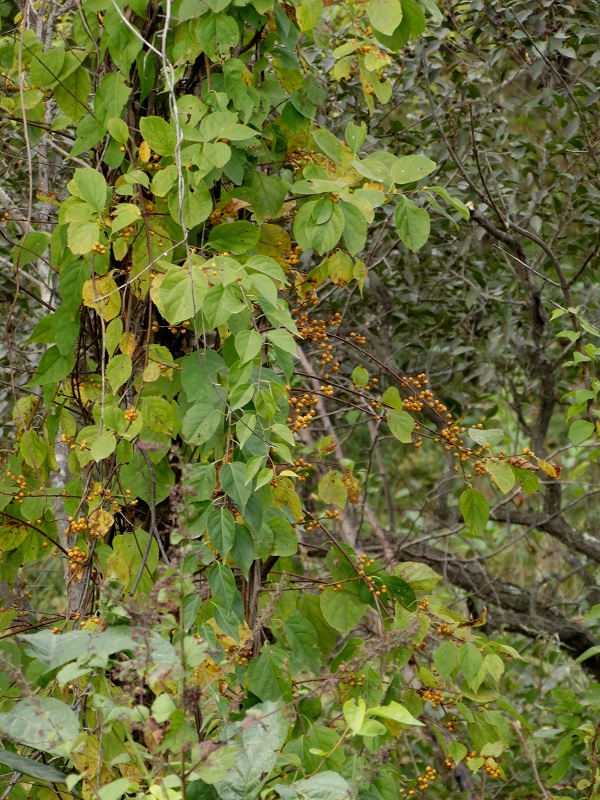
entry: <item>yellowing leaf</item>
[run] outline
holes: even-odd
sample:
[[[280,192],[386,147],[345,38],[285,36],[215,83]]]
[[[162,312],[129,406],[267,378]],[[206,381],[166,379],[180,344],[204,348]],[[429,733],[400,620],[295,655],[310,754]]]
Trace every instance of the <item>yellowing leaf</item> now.
[[[537,462],[539,469],[545,473],[548,476],[554,479],[558,479],[560,476],[561,468],[556,466],[550,462],[537,458]]]
[[[131,358],[134,354],[137,347],[137,343],[134,335],[130,332],[125,332],[121,337],[119,343],[119,348],[122,354],[127,355]]]
[[[103,317],[105,321],[109,321],[117,317],[121,309],[121,299],[119,290],[111,274],[107,273],[106,275],[94,278],[87,281],[83,284],[82,294],[83,304],[87,307],[91,308]]]
[[[142,141],[138,149],[138,156],[140,160],[144,163],[148,163],[150,159],[151,153],[151,149],[146,141]]]
[[[98,508],[89,515],[88,519],[89,533],[92,538],[102,538],[110,529],[114,523],[114,517],[108,512],[102,508]]]

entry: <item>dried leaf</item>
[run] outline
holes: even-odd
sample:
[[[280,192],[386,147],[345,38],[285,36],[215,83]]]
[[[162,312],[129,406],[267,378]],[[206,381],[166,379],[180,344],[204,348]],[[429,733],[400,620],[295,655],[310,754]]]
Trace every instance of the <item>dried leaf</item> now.
[[[507,459],[507,462],[511,465],[519,469],[528,470],[532,470],[536,471],[540,468],[527,460],[521,456],[518,455]]]

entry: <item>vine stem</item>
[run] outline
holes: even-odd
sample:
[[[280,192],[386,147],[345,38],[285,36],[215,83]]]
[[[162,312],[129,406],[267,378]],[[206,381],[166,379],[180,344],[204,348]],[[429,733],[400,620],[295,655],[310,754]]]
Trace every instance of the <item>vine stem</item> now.
[[[524,754],[525,754],[531,765],[534,776],[542,795],[546,800],[550,800],[551,797],[543,785],[540,778],[535,760],[528,747],[519,725],[515,720],[512,725],[522,746]]]

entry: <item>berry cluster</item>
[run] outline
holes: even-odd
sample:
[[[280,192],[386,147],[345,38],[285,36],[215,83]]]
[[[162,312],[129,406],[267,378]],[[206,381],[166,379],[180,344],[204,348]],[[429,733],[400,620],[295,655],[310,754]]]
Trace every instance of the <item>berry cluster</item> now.
[[[352,671],[350,667],[343,664],[343,663],[338,666],[338,672],[342,672],[341,681],[346,683],[352,688],[358,687],[358,688],[362,687],[366,677],[365,673],[358,674]]]
[[[92,247],[92,253],[99,254],[97,255],[102,255],[106,254],[107,250],[106,246],[102,244],[98,241],[96,241]]]
[[[417,786],[419,790],[423,791],[427,789],[432,782],[436,779],[437,775],[437,771],[433,768],[427,764],[426,768],[426,772],[425,776],[421,776],[417,777]]]
[[[290,423],[292,432],[295,433],[301,429],[306,429],[310,423],[312,423],[316,415],[316,411],[309,407],[316,405],[318,401],[317,395],[305,393],[299,397],[292,397],[288,400],[291,407],[290,412],[295,412],[295,419],[290,416],[286,419],[289,425]],[[305,413],[301,413],[303,409],[307,409]]]
[[[131,225],[121,230],[121,234],[124,240],[127,242],[133,233],[134,233],[135,229],[133,225]]]
[[[446,623],[441,624],[443,625],[438,625],[435,631],[436,635],[441,636],[446,635],[450,636],[453,635],[453,628]]]
[[[147,162],[146,166],[149,171],[155,170],[159,170],[161,167],[159,163],[160,159],[160,155],[156,154],[151,154],[148,162]]]
[[[417,690],[417,693],[425,700],[430,702],[433,708],[441,706],[447,703],[447,702],[442,693],[439,689],[435,688],[425,687]]]
[[[76,521],[73,516],[68,516],[68,525],[65,532],[68,534],[73,534],[82,532],[88,529],[88,524],[87,520],[83,517],[81,517]],[[71,550],[68,553],[70,558]],[[77,547],[73,552],[78,549]]]
[[[285,269],[285,274],[289,274],[299,263],[299,256],[302,248],[298,245],[296,245],[285,255],[283,260],[287,266],[287,269]],[[283,244],[278,242],[279,245]]]
[[[458,720],[455,716],[451,716],[444,724],[450,733],[456,733],[458,729]]]
[[[483,768],[487,775],[493,778],[499,778],[503,775],[500,768],[493,758],[489,757],[485,757],[485,762]]]

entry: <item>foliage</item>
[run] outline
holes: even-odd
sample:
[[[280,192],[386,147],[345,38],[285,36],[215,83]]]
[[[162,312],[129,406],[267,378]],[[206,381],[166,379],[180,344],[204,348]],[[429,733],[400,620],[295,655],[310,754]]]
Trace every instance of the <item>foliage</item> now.
[[[465,300],[440,299],[433,287],[474,283],[468,312],[489,295],[514,336],[526,326],[502,300],[508,280],[495,263],[488,283],[481,254],[475,276],[446,281],[439,273],[465,257],[474,222],[504,245],[524,228],[508,194],[526,191],[508,157],[496,168],[491,189],[474,146],[476,174],[435,105],[438,78],[449,101],[464,93],[486,124],[470,123],[474,142],[506,138],[532,120],[486,116],[499,89],[489,76],[501,63],[507,87],[514,81],[515,50],[542,83],[548,56],[509,7],[438,8],[431,0],[374,0],[341,4],[317,0],[177,0],[158,3],[85,0],[77,7],[23,7],[0,43],[5,128],[24,146],[26,182],[15,176],[12,197],[3,190],[7,267],[17,290],[6,318],[12,419],[0,487],[3,658],[1,724],[6,797],[162,798],[360,798],[375,800],[507,784],[513,797],[544,789],[535,761],[550,755],[543,742],[561,734],[542,779],[563,795],[574,783],[592,799],[596,795],[599,693],[578,671],[567,688],[548,684],[559,716],[530,714],[536,670],[543,676],[560,657],[543,642],[524,660],[520,641],[493,634],[486,610],[473,601],[484,585],[508,629],[527,635],[553,632],[596,678],[598,649],[587,628],[536,604],[520,586],[489,578],[477,558],[502,547],[503,509],[518,496],[549,507],[561,470],[545,443],[553,414],[527,384],[527,368],[543,383],[565,338],[576,347],[560,379],[573,394],[567,439],[576,447],[596,435],[594,361],[596,327],[571,295],[594,236],[587,228],[560,259],[551,248],[574,224],[594,190],[551,187],[554,207],[529,219],[534,235],[513,241],[529,328],[524,354],[495,347],[487,379],[478,366],[480,343],[464,344],[456,328]],[[394,487],[401,459],[424,495],[451,479],[454,504],[435,508],[455,557],[432,545],[437,531],[409,508],[396,540]],[[528,265],[543,252],[554,270],[552,302],[570,327],[549,333]],[[574,104],[579,124],[559,140],[592,156],[581,99],[558,80],[536,103]],[[489,384],[512,369],[521,370],[511,389],[515,415],[503,411]],[[461,355],[473,371],[468,384],[454,364],[445,389],[436,355]],[[531,401],[544,425],[523,452],[517,443]],[[406,331],[419,339],[407,358],[389,349]],[[585,58],[595,40],[584,9],[579,36]],[[557,33],[549,51],[569,60],[579,56]],[[469,70],[455,55],[471,37]],[[514,757],[527,763],[522,779],[508,771]],[[515,39],[495,50],[497,27]],[[526,156],[525,133],[509,154]],[[363,516],[368,519],[371,540],[360,539]],[[496,335],[482,318],[486,346]],[[529,20],[537,36],[545,12]],[[382,293],[394,299],[385,321]],[[598,606],[586,600],[592,628]],[[371,475],[374,453],[383,474]]]

